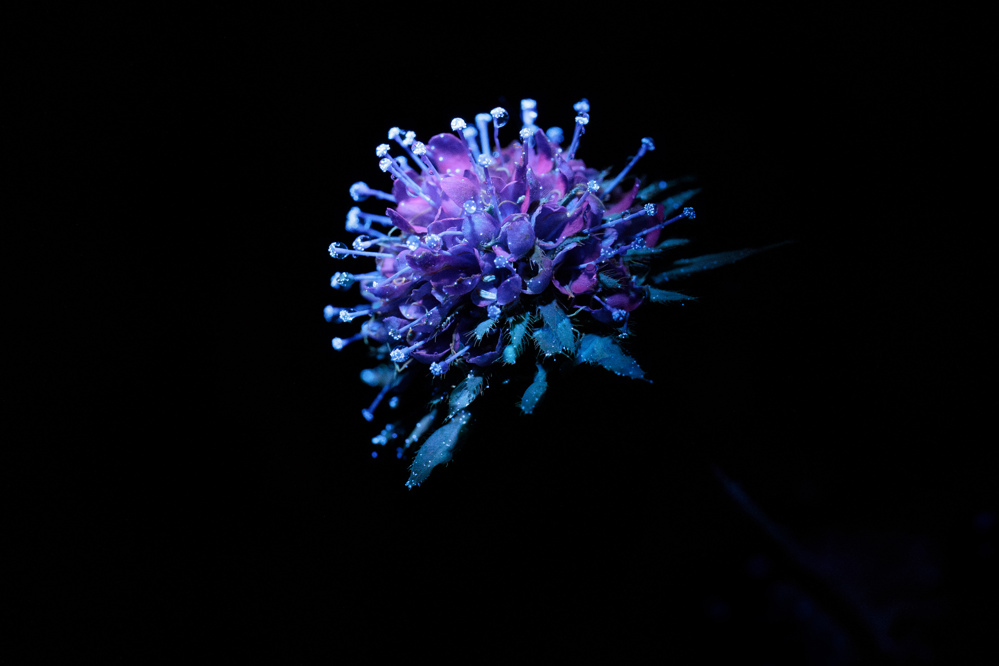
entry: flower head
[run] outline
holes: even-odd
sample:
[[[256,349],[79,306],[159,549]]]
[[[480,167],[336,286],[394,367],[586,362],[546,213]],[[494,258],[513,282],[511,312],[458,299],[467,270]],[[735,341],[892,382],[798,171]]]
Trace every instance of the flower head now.
[[[372,198],[389,204],[380,214],[351,209],[346,229],[357,235],[350,249],[338,242],[328,248],[333,259],[359,258],[374,262],[373,270],[360,273],[336,272],[330,284],[343,291],[357,283],[364,305],[336,309],[340,321],[365,320],[356,336],[333,339],[336,350],[362,338],[385,367],[375,385],[381,390],[363,415],[372,418],[384,395],[401,391],[405,377],[417,372],[444,384],[452,374],[488,375],[517,362],[528,339],[551,364],[562,358],[595,363],[624,376],[642,378],[643,372],[614,339],[626,336],[630,315],[646,301],[662,302],[687,298],[652,286],[671,275],[649,275],[648,256],[676,243],[659,243],[664,227],[694,214],[690,207],[676,213],[697,190],[681,191],[659,202],[652,202],[670,187],[663,181],[640,190],[640,180],[628,174],[641,157],[656,146],[651,138],[636,138],[637,150],[624,169],[611,178],[576,157],[584,131],[590,129],[590,103],[584,99],[575,105],[575,127],[568,146],[563,147],[564,133],[555,127],[546,132],[536,125],[536,101],[524,100],[521,105],[522,126],[516,140],[501,148],[498,131],[509,122],[510,112],[498,107],[476,116],[473,126],[460,117],[452,119],[449,131],[418,142],[414,133],[392,128],[387,137],[398,146],[382,143],[375,150],[381,169],[391,177],[390,192],[377,191],[359,181],[349,189],[356,202]],[[447,435],[429,438],[448,458],[463,425],[470,419],[466,400],[461,411],[443,415]],[[531,412],[548,383],[539,365],[540,377],[527,387]],[[420,453],[419,474],[415,467],[409,485],[417,485],[427,476],[435,457]],[[434,423],[434,407],[406,440],[408,446]],[[523,364],[527,381],[536,376],[534,359]]]

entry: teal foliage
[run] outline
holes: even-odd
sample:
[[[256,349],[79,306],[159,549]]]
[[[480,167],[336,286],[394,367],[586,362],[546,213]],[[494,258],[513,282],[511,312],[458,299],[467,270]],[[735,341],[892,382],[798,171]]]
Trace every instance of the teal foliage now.
[[[725,252],[709,254],[691,258],[674,260],[674,267],[651,278],[650,282],[659,283],[684,277],[707,270],[718,268],[735,262],[763,251],[772,249],[787,244],[783,242],[762,248],[755,249],[751,248]]]
[[[664,290],[653,287],[647,287],[646,290],[649,300],[654,303],[665,303],[689,301],[696,300],[696,297],[689,296],[678,292]]]
[[[539,363],[534,380],[525,392],[520,402],[520,408],[524,414],[530,414],[534,409],[547,389],[546,372]]]
[[[547,356],[565,352],[569,352],[575,348],[575,333],[570,319],[562,310],[556,300],[546,305],[540,306],[538,310],[542,319],[542,325],[533,331],[532,335],[542,352]]]
[[[471,418],[469,412],[463,411],[456,414],[452,420],[434,432],[417,452],[410,469],[410,476],[405,486],[411,488],[417,486],[425,480],[437,465],[449,462],[461,431]]]
[[[644,379],[644,373],[635,360],[626,354],[613,338],[588,334],[581,339],[577,353],[577,361],[595,364],[619,375],[636,379]]]

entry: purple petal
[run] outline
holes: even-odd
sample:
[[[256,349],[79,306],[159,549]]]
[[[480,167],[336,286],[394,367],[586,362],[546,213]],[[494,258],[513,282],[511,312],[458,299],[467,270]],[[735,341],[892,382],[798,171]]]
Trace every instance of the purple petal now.
[[[475,246],[491,242],[496,238],[497,232],[497,224],[495,219],[488,214],[476,212],[465,218],[462,225],[462,231],[466,240],[471,244]]]
[[[620,198],[612,200],[607,207],[605,215],[609,215],[623,212],[629,208],[637,195],[640,183],[639,179],[634,179],[632,188],[628,191],[622,193]],[[615,192],[620,192],[619,188],[615,188]]]
[[[457,206],[461,207],[466,201],[474,199],[479,192],[479,186],[469,179],[458,176],[442,179],[440,185],[442,190]]]
[[[447,264],[447,255],[424,248],[420,248],[411,252],[407,252],[405,260],[407,265],[413,268],[419,273],[423,275],[427,275],[435,273],[441,270]]]
[[[506,306],[512,303],[518,299],[523,287],[523,281],[519,275],[514,274],[502,282],[497,289],[497,296],[496,303],[502,306]]]
[[[558,238],[568,219],[567,215],[564,208],[554,206],[550,204],[545,204],[535,213],[534,228],[536,238],[545,240],[552,241]]]
[[[536,241],[535,232],[530,220],[530,217],[524,214],[517,214],[507,218],[504,222],[508,250],[514,259],[520,259],[533,249]]]
[[[478,348],[472,350],[466,358],[468,362],[481,367],[489,365],[498,359],[502,352],[503,335],[495,334],[496,342],[494,348],[489,348],[484,344],[480,347],[487,350],[477,354]],[[489,340],[487,335],[486,341]]]
[[[417,232],[414,226],[402,215],[393,208],[388,208],[386,211],[387,215],[395,226],[399,228],[404,234],[413,234]]]
[[[453,134],[444,133],[433,136],[426,145],[428,154],[432,162],[441,174],[451,174],[460,176],[467,170],[473,170],[467,146]]]
[[[551,145],[546,135],[541,129],[537,129],[534,135],[534,149],[529,151],[528,163],[530,168],[537,175],[547,174],[552,171],[555,165]]]

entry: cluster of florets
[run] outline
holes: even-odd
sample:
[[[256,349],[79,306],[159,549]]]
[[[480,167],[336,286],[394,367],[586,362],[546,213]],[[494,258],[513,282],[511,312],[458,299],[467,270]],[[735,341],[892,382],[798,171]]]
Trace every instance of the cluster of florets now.
[[[526,337],[534,341],[543,356],[565,355],[596,362],[627,376],[641,376],[624,361],[606,360],[617,357],[608,343],[584,340],[585,325],[599,326],[615,337],[627,332],[630,314],[651,296],[635,266],[656,250],[662,228],[678,219],[693,217],[693,209],[680,207],[692,191],[659,203],[646,202],[667,187],[662,182],[640,191],[640,180],[627,176],[638,160],[655,146],[651,138],[642,138],[637,153],[613,179],[575,157],[589,120],[589,102],[576,103],[575,129],[567,148],[561,130],[536,127],[536,106],[532,100],[522,101],[520,139],[500,149],[499,131],[511,118],[502,107],[476,116],[474,128],[458,117],[451,121],[452,133],[438,134],[424,143],[396,127],[375,151],[381,169],[393,178],[391,192],[378,191],[359,181],[349,189],[355,201],[374,199],[389,202],[384,214],[365,213],[355,206],[348,214],[346,229],[357,235],[350,247],[334,241],[328,249],[332,258],[373,257],[375,270],[363,273],[336,272],[330,283],[339,290],[358,284],[365,304],[354,307],[326,307],[327,320],[365,320],[353,337],[332,339],[336,350],[363,339],[377,356],[394,365],[394,374],[383,370],[374,384],[382,387],[374,403],[362,412],[370,421],[381,399],[397,386],[402,372],[420,367],[441,378],[458,364],[481,368],[516,362]]]

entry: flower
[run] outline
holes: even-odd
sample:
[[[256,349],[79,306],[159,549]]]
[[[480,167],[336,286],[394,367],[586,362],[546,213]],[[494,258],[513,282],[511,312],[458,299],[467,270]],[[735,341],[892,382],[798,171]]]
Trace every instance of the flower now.
[[[443,424],[428,438],[413,462],[408,487],[419,485],[436,465],[447,461],[470,414],[467,409],[483,389],[482,377],[516,365],[528,339],[538,347],[543,363],[592,362],[626,377],[643,378],[645,374],[616,341],[627,336],[629,318],[643,303],[679,301],[690,297],[651,286],[726,261],[718,254],[713,262],[683,264],[660,275],[650,275],[648,259],[680,241],[659,241],[664,227],[695,214],[685,203],[697,190],[681,191],[661,201],[652,202],[671,186],[661,181],[642,189],[640,180],[628,175],[642,156],[655,148],[652,138],[643,138],[626,167],[612,178],[575,157],[589,122],[589,103],[585,99],[575,104],[574,132],[567,147],[560,129],[536,127],[536,102],[522,100],[519,138],[502,149],[498,134],[511,118],[503,107],[476,116],[474,128],[458,117],[451,121],[452,132],[439,134],[422,143],[414,133],[393,128],[375,151],[381,169],[392,178],[391,192],[378,191],[359,181],[349,188],[353,200],[389,202],[383,214],[366,213],[356,206],[348,212],[346,227],[355,237],[350,248],[336,241],[328,247],[332,258],[373,258],[375,269],[364,273],[335,272],[330,286],[343,291],[357,284],[364,303],[350,308],[326,306],[326,319],[344,322],[364,320],[355,336],[332,339],[335,350],[362,339],[381,364],[361,379],[380,390],[373,403],[361,412],[369,422],[387,394],[398,396],[413,374],[431,375],[439,389],[461,368],[462,381],[451,389],[447,411],[438,408],[445,398],[437,396],[399,450],[399,456],[441,418]],[[521,410],[530,414],[548,385],[543,365],[520,363],[534,379],[526,389]],[[381,445],[396,437],[398,424],[391,424],[374,440]]]

